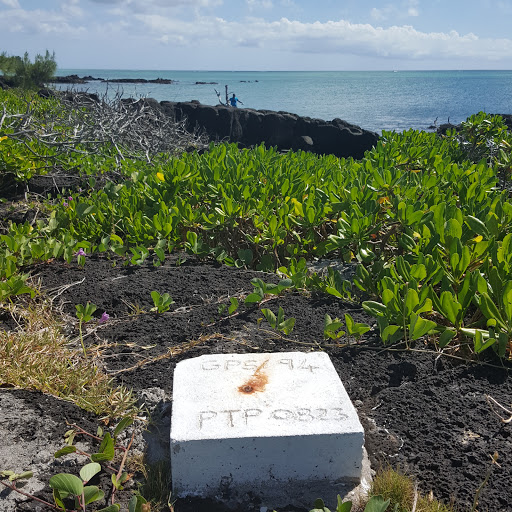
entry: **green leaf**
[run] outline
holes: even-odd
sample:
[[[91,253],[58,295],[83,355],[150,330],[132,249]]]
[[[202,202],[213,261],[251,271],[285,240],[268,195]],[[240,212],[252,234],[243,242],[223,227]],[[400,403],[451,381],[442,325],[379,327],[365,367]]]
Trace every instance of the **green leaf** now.
[[[418,314],[414,313],[411,315],[410,326],[410,336],[412,340],[416,340],[420,338],[436,327],[438,326],[435,322],[421,318]]]
[[[101,465],[95,462],[91,463],[87,464],[81,468],[80,472],[80,476],[84,483],[86,483],[90,481],[95,475],[101,471]]]
[[[117,475],[115,474],[111,474],[111,480],[113,485],[117,490],[121,490],[123,489],[121,481],[117,479]]]
[[[133,495],[129,502],[129,512],[141,512],[142,505],[146,503],[147,503],[147,501],[143,496],[139,495]]]
[[[133,418],[129,417],[125,417],[118,423],[115,429],[113,434],[114,438],[118,436],[121,431],[122,433],[122,431],[133,423]]]
[[[404,282],[406,282],[410,280],[410,265],[404,260],[403,256],[399,256],[396,258],[395,265],[396,269],[401,277],[402,277]]]
[[[280,325],[284,320],[284,311],[282,307],[280,306],[279,306],[277,318],[277,326],[281,326]]]
[[[498,336],[498,354],[500,358],[504,358],[506,354],[506,351],[509,345],[509,338],[507,334],[503,332],[500,332]]]
[[[383,290],[382,294],[382,298],[384,305],[385,303],[386,308],[393,305],[392,302],[395,301],[395,305],[396,304],[394,291],[388,288],[387,288]]]
[[[363,512],[385,512],[389,505],[391,499],[384,500],[384,498],[380,496],[373,496],[368,502]]]
[[[415,289],[408,289],[407,292],[405,300],[405,309],[406,307],[405,316],[409,317],[419,303],[419,299],[418,294]]]
[[[285,320],[278,325],[278,329],[287,335],[291,333],[294,327],[295,323],[295,318],[292,317]]]
[[[121,245],[125,244],[124,243],[123,240],[119,236],[115,234],[111,234],[110,236],[110,240],[116,242]]]
[[[260,302],[263,298],[263,296],[258,293],[250,293],[246,298],[244,302],[247,304],[255,303]]]
[[[120,508],[120,505],[118,504],[113,504],[107,507],[96,511],[98,512],[119,512]]]
[[[497,342],[495,338],[488,338],[484,343],[483,333],[479,330],[475,330],[474,345],[474,349],[476,353],[480,353]]]
[[[99,462],[111,460],[114,458],[115,452],[114,446],[114,442],[109,433],[107,432],[104,437],[100,445],[99,452],[91,455],[90,459],[94,462]]]
[[[389,325],[381,332],[381,336],[385,344],[386,343],[393,343],[403,338],[404,336],[404,331],[397,325]]]
[[[25,471],[21,473],[16,473],[13,471],[1,471],[0,474],[0,478],[7,478],[8,476],[9,481],[13,482],[22,479],[27,479],[32,477],[34,472],[30,471]]]
[[[351,501],[347,501],[343,503],[340,495],[338,495],[337,498],[337,505],[336,512],[350,512],[352,507],[352,503]]]
[[[284,278],[286,279],[281,279],[278,284],[278,286],[281,291],[292,287],[293,285],[293,280],[289,278]]]
[[[448,329],[446,329],[440,336],[438,342],[439,348],[443,348],[448,345],[453,338],[456,334],[456,332]]]
[[[451,292],[445,291],[441,293],[440,301],[441,309],[440,313],[442,313],[454,326],[458,326],[459,316],[462,311],[462,307]]]
[[[316,499],[314,503],[314,508],[309,512],[330,512],[330,511],[325,505],[322,499],[318,498],[319,499]]]
[[[356,323],[352,317],[349,313],[345,313],[345,322],[347,327],[347,331],[348,335],[352,336],[356,336],[358,337],[370,330],[370,326],[364,323]]]
[[[250,266],[253,260],[253,251],[250,249],[239,249],[237,253],[238,254],[238,258],[243,262],[245,266]]]
[[[440,235],[442,241],[444,241],[444,231],[445,223],[444,221],[445,217],[446,203],[442,202],[430,208],[434,215],[434,223],[436,232]]]
[[[155,291],[151,291],[150,295],[151,295],[154,305],[156,306],[159,304],[161,296],[159,292],[154,290]]]
[[[324,327],[324,331],[329,332],[334,332],[338,330],[338,329],[342,327],[342,322],[332,322],[332,323]]]
[[[487,319],[494,319],[503,330],[507,330],[507,327],[497,307],[487,293],[483,293],[480,297],[480,308]]]
[[[477,218],[470,215],[467,215],[464,220],[471,230],[473,232],[477,235],[480,235],[484,237],[488,237],[488,231],[486,226],[484,222]]]
[[[49,484],[52,489],[57,489],[59,493],[63,491],[77,496],[81,495],[83,491],[83,485],[82,480],[76,476],[71,474],[62,473],[52,476],[49,481]]]
[[[421,304],[417,307],[416,308],[414,312],[418,314],[426,312],[431,312],[432,310],[432,301],[429,297],[425,298],[422,304]]]
[[[275,314],[269,309],[265,308],[261,310],[261,312],[265,317],[268,322],[271,326],[272,328],[276,328],[277,322],[277,320]]]
[[[230,304],[231,304],[228,309],[228,314],[230,315],[234,313],[237,310],[239,306],[239,302],[237,298],[235,297],[230,297]]]
[[[387,309],[385,305],[374,301],[364,301],[362,304],[363,309],[368,313],[373,316],[376,317],[382,317],[386,314]]]
[[[354,325],[355,323],[353,319],[350,314],[345,314],[345,321],[347,329],[347,331],[349,335],[353,335],[354,331]]]
[[[325,292],[334,296],[338,298],[343,298],[343,295],[335,288],[331,286],[327,286],[329,287],[326,287]]]
[[[17,474],[15,479],[17,480],[22,479],[27,479],[32,477],[33,476],[33,472],[31,471],[24,471],[24,472]]]
[[[58,458],[65,455],[76,452],[77,448],[74,446],[65,446],[57,451],[54,455],[55,458]]]
[[[512,323],[512,282],[509,282],[507,286],[505,288],[503,295],[503,308],[506,316],[510,326]]]
[[[488,284],[484,277],[481,273],[477,271],[472,274],[472,284],[471,282],[472,287],[471,289],[474,293],[477,292],[480,294],[486,293],[488,290]]]
[[[453,218],[445,222],[444,228],[444,232],[445,238],[450,237],[453,239],[460,239],[462,236],[462,227],[458,220]]]
[[[100,500],[104,498],[104,492],[101,490],[96,486],[85,486],[84,489],[84,493],[85,503],[86,505],[94,501],[96,501]]]
[[[62,491],[60,493],[58,489],[53,489],[53,497],[55,504],[59,507],[64,510],[66,510],[64,505],[63,500],[69,496],[69,494],[70,493]]]
[[[423,280],[427,277],[427,273],[425,265],[421,264],[416,264],[411,267],[410,274],[413,278],[419,281]]]

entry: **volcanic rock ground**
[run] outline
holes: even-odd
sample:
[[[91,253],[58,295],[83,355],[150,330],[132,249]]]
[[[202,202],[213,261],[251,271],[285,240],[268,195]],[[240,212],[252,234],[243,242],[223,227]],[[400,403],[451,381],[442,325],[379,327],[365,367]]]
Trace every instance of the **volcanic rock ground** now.
[[[357,306],[329,296],[286,293],[267,302],[264,306],[276,311],[280,305],[287,316],[296,318],[295,329],[287,336],[272,330],[262,318],[259,307],[242,305],[233,316],[218,312],[219,303],[228,303],[228,297],[252,292],[250,278],[258,276],[267,282],[274,281],[276,276],[197,261],[189,255],[185,261],[173,258],[157,269],[149,263],[142,266],[123,266],[121,262],[103,257],[88,257],[84,267],[56,261],[32,268],[33,275],[62,311],[70,335],[76,334],[75,304],[93,303],[98,306],[97,314],[107,311],[111,319],[101,326],[91,321],[91,334],[85,338],[87,344],[104,344],[104,368],[119,383],[129,386],[153,413],[154,421],[136,448],[144,451],[152,438],[148,458],[153,459],[167,455],[172,396],[173,370],[179,360],[209,353],[237,353],[323,350],[328,353],[358,411],[365,430],[367,448],[373,468],[388,467],[399,468],[418,479],[419,489],[446,501],[455,500],[461,511],[470,509],[476,492],[489,469],[492,477],[481,493],[479,510],[504,511],[512,509],[512,491],[509,485],[512,475],[512,426],[501,421],[490,404],[488,395],[509,408],[512,398],[512,382],[507,368],[494,361],[467,364],[457,359],[436,353],[421,343],[410,350],[384,348],[374,328],[358,342],[342,337],[338,343],[323,340],[324,314],[342,318],[347,311],[358,321],[374,322]],[[0,427],[2,468],[20,471],[37,467],[39,481],[45,482],[53,474],[63,470],[56,462],[45,463],[53,451],[62,445],[67,419],[95,432],[97,419],[70,404],[37,392],[0,389]],[[152,290],[170,293],[175,302],[167,313],[152,313]],[[176,512],[224,510],[223,505],[178,499]],[[21,508],[13,508],[13,493],[5,490],[0,493],[0,510],[46,510],[32,501]],[[495,451],[499,454],[498,465],[490,462]],[[15,468],[4,468],[8,462],[15,462]]]

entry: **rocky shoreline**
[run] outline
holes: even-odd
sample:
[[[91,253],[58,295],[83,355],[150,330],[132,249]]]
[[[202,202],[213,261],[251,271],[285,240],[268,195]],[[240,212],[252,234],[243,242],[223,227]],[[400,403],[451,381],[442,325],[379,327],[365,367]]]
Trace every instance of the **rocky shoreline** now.
[[[155,109],[161,109],[169,116],[178,121],[186,120],[186,126],[189,131],[197,129],[204,131],[211,140],[235,142],[241,147],[249,147],[263,143],[268,146],[276,147],[279,151],[300,150],[321,154],[331,154],[339,157],[359,159],[378,142],[379,135],[337,118],[330,121],[299,116],[291,113],[280,111],[257,110],[245,108],[234,108],[221,105],[216,106],[204,105],[196,101],[188,102],[175,102],[147,99]]]
[[[331,121],[301,116],[288,112],[235,108],[222,105],[205,105],[196,100],[185,102],[158,101],[153,98],[144,98],[140,99],[129,98],[121,100],[125,106],[133,105],[137,108],[145,107],[161,113],[178,122],[184,122],[186,130],[191,133],[198,132],[207,136],[211,141],[236,143],[242,148],[264,144],[268,147],[274,147],[279,151],[306,151],[321,155],[330,154],[338,157],[359,159],[363,157],[365,152],[375,146],[379,138],[378,134],[337,118]],[[85,93],[61,92],[50,89],[41,89],[38,94],[45,97],[60,95],[68,101],[75,101],[77,97],[83,102],[84,96],[93,101],[100,102],[101,98],[96,94]]]
[[[134,78],[108,78],[108,79],[99,77],[87,76],[80,77],[75,74],[70,75],[54,77],[51,81],[51,83],[67,84],[84,84],[88,82],[95,81],[115,83],[142,83],[167,84],[173,84],[177,82],[176,80],[159,78],[154,79]],[[195,81],[195,85],[218,85],[218,82]],[[241,80],[240,83],[247,83],[253,81]],[[258,80],[254,80],[254,82],[258,82]]]
[[[100,78],[89,76],[80,77],[74,73],[73,75],[69,75],[60,77],[54,77],[51,81],[52,83],[69,84],[84,84],[91,81],[109,82],[116,83],[145,83],[168,84],[172,84],[176,82],[175,80],[158,78],[156,79],[132,78],[128,78],[108,79]]]

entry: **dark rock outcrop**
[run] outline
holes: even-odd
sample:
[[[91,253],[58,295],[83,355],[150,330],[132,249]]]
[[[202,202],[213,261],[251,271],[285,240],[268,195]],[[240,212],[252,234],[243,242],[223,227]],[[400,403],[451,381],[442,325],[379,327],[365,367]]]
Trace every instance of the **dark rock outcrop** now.
[[[105,82],[118,83],[139,83],[146,84],[144,83],[165,84],[173,84],[175,80],[158,78],[156,79],[130,78],[120,78],[118,79],[101,79]]]
[[[52,78],[51,82],[56,83],[84,84],[90,81],[98,81],[116,83],[143,83],[168,84],[172,84],[176,81],[169,79],[158,78],[154,79],[134,78],[127,78],[109,79],[97,78],[90,76],[79,77],[79,76],[75,74],[73,75],[61,76]]]
[[[175,102],[164,101],[159,104],[167,114],[177,120],[187,119],[187,130],[201,129],[213,140],[225,140],[237,143],[241,146],[246,147],[264,143],[268,146],[275,146],[280,150],[303,150],[321,154],[333,154],[339,157],[352,157],[356,159],[362,158],[365,152],[375,145],[379,137],[375,132],[368,131],[339,119],[328,121],[299,116],[291,113],[203,105],[197,102]]]
[[[75,75],[59,76],[53,77],[50,81],[54,83],[71,84],[84,84],[87,82],[86,78],[80,78],[78,75],[74,74]]]
[[[460,125],[455,125],[451,123],[445,123],[436,128],[436,133],[439,135],[446,135],[446,134],[449,130],[453,130],[460,131],[461,126]]]
[[[361,159],[366,151],[375,146],[379,138],[378,134],[364,129],[337,118],[330,121],[300,116],[282,111],[276,112],[272,111],[234,108],[221,105],[217,106],[204,105],[197,101],[183,102],[158,101],[152,98],[138,100],[127,98],[120,100],[126,105],[143,103],[152,109],[159,110],[176,121],[185,120],[186,129],[191,132],[198,130],[204,133],[213,141],[225,141],[238,143],[240,147],[250,147],[263,143],[268,147],[276,147],[281,151],[291,150],[296,151],[301,150],[320,154],[332,154],[338,157]],[[73,93],[60,93],[50,90],[40,90],[39,95],[46,97],[56,94],[62,95],[69,101],[74,101]],[[79,93],[82,102],[86,99],[93,102],[100,102],[97,94]]]

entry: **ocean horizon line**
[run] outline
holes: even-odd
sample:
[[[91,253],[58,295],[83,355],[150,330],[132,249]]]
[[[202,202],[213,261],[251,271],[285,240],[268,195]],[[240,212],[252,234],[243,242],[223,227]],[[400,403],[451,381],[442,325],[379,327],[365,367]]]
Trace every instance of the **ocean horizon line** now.
[[[442,72],[481,72],[485,73],[492,72],[511,72],[512,69],[469,69],[471,68],[463,69],[389,69],[385,70],[381,69],[371,70],[279,70],[250,70],[194,69],[178,69],[162,68],[156,69],[108,68],[88,68],[58,67],[57,71],[71,70],[74,71],[122,71],[145,72],[187,72],[191,73],[195,72],[218,73],[386,73],[409,72],[416,72],[420,73],[425,72],[429,73]]]

